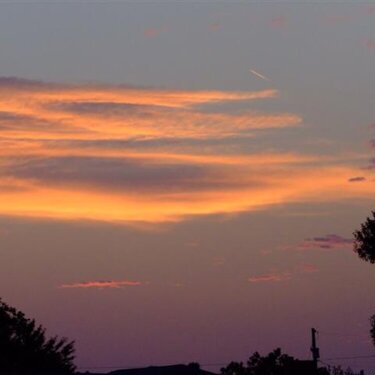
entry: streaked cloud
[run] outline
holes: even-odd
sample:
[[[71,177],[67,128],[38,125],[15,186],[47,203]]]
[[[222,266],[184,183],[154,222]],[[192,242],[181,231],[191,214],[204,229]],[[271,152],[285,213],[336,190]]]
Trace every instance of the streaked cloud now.
[[[64,288],[79,288],[83,289],[94,288],[100,289],[111,288],[116,288],[129,287],[138,286],[142,285],[142,283],[138,281],[121,280],[117,281],[113,280],[109,280],[111,281],[91,281],[76,283],[68,284],[64,284],[59,287]]]

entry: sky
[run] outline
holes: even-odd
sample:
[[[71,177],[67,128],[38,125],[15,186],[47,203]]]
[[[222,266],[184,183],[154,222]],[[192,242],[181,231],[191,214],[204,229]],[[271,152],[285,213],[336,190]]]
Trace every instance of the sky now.
[[[375,2],[237,1],[15,1],[0,1],[0,297],[43,324],[49,333],[68,337],[76,342],[78,369],[97,370],[199,361],[207,370],[216,370],[233,360],[244,361],[256,350],[264,354],[278,347],[298,358],[310,358],[310,328],[319,330],[318,344],[323,362],[375,372],[375,358],[331,359],[372,355],[374,351],[369,335],[369,318],[375,311],[375,297],[371,290],[375,280],[375,266],[361,261],[353,251],[352,234],[375,208]]]

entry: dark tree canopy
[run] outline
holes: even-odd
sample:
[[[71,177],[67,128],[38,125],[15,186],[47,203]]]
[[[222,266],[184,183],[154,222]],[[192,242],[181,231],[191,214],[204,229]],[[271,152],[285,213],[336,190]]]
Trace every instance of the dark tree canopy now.
[[[333,366],[323,367],[316,369],[312,365],[312,361],[302,361],[281,352],[281,348],[279,348],[262,357],[258,352],[255,352],[249,359],[246,366],[241,362],[232,362],[226,367],[221,369],[221,375],[308,375],[312,374],[317,375],[364,375],[363,371],[356,373],[349,368],[345,370],[340,367],[342,366]]]
[[[58,337],[46,338],[45,330],[41,325],[37,325],[35,320],[26,318],[23,313],[8,305],[0,299],[0,373],[41,373],[49,371],[55,374],[60,373],[70,373],[74,372],[75,368],[73,364],[74,354],[74,343]]]
[[[354,250],[358,255],[362,259],[371,263],[375,263],[375,211],[372,211],[372,218],[367,218],[365,222],[361,225],[361,229],[356,231],[353,233],[355,241],[354,242]]]

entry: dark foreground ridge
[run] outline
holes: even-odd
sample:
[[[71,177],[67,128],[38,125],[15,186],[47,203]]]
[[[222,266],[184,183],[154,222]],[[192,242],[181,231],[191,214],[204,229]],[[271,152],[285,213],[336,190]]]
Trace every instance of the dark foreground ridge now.
[[[177,364],[179,365],[157,366],[152,366],[144,368],[132,369],[118,370],[114,371],[104,374],[92,373],[94,375],[217,375],[217,374],[200,369],[198,364],[193,364],[186,365],[182,364]],[[77,375],[91,375],[91,373],[77,373]]]
[[[214,375],[213,373],[200,369],[199,366],[178,364],[179,365],[159,366],[152,366],[145,368],[134,369],[124,370],[119,370],[110,372],[110,375],[173,375],[177,374],[182,375]]]

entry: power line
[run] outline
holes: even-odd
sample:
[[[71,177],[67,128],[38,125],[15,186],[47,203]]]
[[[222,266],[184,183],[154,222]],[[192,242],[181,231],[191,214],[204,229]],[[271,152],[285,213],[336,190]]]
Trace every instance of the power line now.
[[[368,335],[364,333],[359,333],[355,334],[351,333],[347,333],[331,332],[319,331],[318,334],[320,336],[329,336],[345,338],[360,338],[367,337]]]

